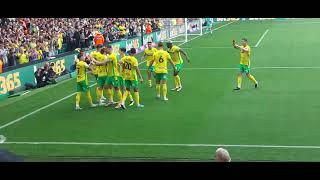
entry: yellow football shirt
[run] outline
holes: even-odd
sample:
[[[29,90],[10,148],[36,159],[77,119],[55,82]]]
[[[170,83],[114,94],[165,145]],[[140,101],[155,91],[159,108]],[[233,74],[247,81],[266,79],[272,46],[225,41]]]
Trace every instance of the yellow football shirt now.
[[[157,49],[155,48],[150,48],[152,49],[146,48],[144,51],[144,56],[148,57],[146,59],[146,65],[149,66],[150,65],[150,61],[153,60],[153,56],[156,51],[157,53]]]
[[[249,45],[247,45],[246,48],[248,48],[249,51],[247,52],[241,50],[240,53],[240,64],[245,65],[251,66],[250,65],[250,61],[251,49]],[[242,48],[245,46],[239,46]]]
[[[85,81],[83,80],[87,81],[87,74],[86,72],[88,67],[89,69],[89,65],[85,62],[83,61],[79,61],[76,65],[77,81],[78,82]]]
[[[124,78],[124,73],[123,64],[122,66],[124,59],[124,58],[128,57],[126,55],[120,58],[122,59],[119,60],[120,64],[119,71],[119,76],[123,78]]]
[[[113,60],[112,61],[107,63],[107,75],[110,76],[119,76],[118,66],[117,64],[118,62],[117,57],[115,53],[113,53],[109,55],[109,59]]]
[[[154,55],[154,61],[155,73],[168,73],[167,64],[169,60],[170,58],[171,60],[171,57],[168,52],[167,52],[163,50],[158,50]]]
[[[98,69],[96,65],[92,65],[92,74],[97,75],[98,73]],[[90,53],[90,56],[96,59],[96,57],[100,54],[102,53],[95,51],[94,51]]]
[[[183,63],[183,59],[181,57],[180,48],[177,46],[171,46],[173,47],[167,50],[170,54],[172,58],[172,60],[174,63],[175,64],[179,64]]]
[[[28,54],[22,53],[24,54],[18,53],[17,55],[19,63],[20,64],[24,64],[29,62]]]
[[[107,76],[107,70],[106,65],[99,65],[96,67],[98,72],[98,77],[99,77]],[[106,60],[107,58],[107,56],[103,54],[100,53],[97,57],[96,60],[100,62],[102,62]]]
[[[138,61],[135,57],[131,56],[126,56],[122,58],[123,62],[124,73],[124,77],[122,77],[126,80],[138,80],[137,77],[136,69],[138,66]]]

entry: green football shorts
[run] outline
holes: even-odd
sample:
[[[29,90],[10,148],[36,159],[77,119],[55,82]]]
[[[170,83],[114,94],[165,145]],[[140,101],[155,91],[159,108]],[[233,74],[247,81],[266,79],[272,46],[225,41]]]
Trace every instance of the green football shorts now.
[[[167,73],[156,73],[155,78],[157,81],[163,80],[167,80]]]
[[[84,81],[77,82],[77,92],[87,92],[89,90],[89,86],[87,81],[86,80],[82,80]]]
[[[138,88],[138,81],[136,80],[125,80],[125,87],[128,88],[132,88],[130,87],[137,88]]]
[[[114,87],[119,87],[119,80],[118,82],[119,78],[120,77],[113,76],[109,76],[106,81],[107,86],[108,85],[112,85]]]
[[[125,83],[122,77],[118,77],[119,88],[120,87],[124,87],[125,85]]]
[[[103,88],[103,87],[106,83],[108,78],[107,76],[100,76],[102,77],[98,77],[97,80],[98,87]]]
[[[183,63],[178,64],[174,65],[176,66],[176,71],[179,72],[181,71],[183,67]]]
[[[240,72],[242,73],[246,73],[246,74],[250,73],[250,67],[248,65],[240,64],[239,67]]]

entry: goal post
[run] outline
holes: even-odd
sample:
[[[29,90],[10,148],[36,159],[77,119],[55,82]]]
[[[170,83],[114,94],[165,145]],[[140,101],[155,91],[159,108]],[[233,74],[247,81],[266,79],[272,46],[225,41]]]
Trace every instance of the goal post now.
[[[169,40],[175,43],[184,43],[197,36],[202,36],[203,34],[203,19],[201,18],[166,18],[165,23],[165,28],[167,35],[168,38],[165,40]]]

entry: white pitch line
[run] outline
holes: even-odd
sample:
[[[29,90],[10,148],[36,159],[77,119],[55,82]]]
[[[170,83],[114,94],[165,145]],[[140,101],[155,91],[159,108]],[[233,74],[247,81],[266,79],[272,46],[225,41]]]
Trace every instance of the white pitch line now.
[[[85,145],[106,146],[163,146],[184,147],[235,147],[256,148],[284,148],[291,149],[289,148],[304,149],[320,149],[320,146],[312,146],[292,145],[257,145],[237,144],[239,145],[234,144],[230,145],[231,144],[179,144],[159,143],[108,143],[88,142],[16,142],[12,141],[14,142],[5,142],[2,144],[12,144],[39,145]]]
[[[203,46],[201,47],[184,47],[184,49],[233,49],[233,47],[226,47],[228,46],[222,47],[209,47]]]
[[[31,90],[30,92],[29,90],[25,92],[20,95],[21,96],[22,96],[31,92]]]
[[[67,96],[52,103],[38,109],[23,116],[8,123],[1,126],[0,125],[0,129],[2,129],[6,127],[22,120],[29,116],[38,112],[49,107],[62,101],[69,98],[70,97],[76,94],[76,93],[77,92],[73,93]],[[180,46],[193,40],[201,36],[196,36],[198,37],[193,38],[186,42],[184,42],[178,45],[179,46]],[[218,27],[219,28],[217,28],[213,30],[217,30],[234,22],[229,22],[231,23],[228,23]],[[144,62],[140,62],[139,65],[144,63],[145,62],[147,61],[142,61]],[[96,83],[90,86],[91,87],[93,86],[96,85]]]
[[[76,93],[77,92],[73,93],[63,98],[53,102],[54,103],[51,103],[38,109],[23,116],[19,118],[15,119],[15,120],[1,126],[0,125],[0,129],[2,129],[6,127],[22,120],[29,116],[49,107],[58,103],[66,99],[67,99],[72,96],[76,94]],[[91,85],[89,86],[91,87],[95,85],[97,84],[95,83]]]
[[[315,67],[317,66],[313,67],[308,66],[302,67],[304,66],[299,67],[295,67],[291,66],[293,67],[277,66],[279,67],[255,67],[250,69],[319,69],[320,67]],[[182,68],[185,70],[226,70],[237,69],[239,68],[225,67],[197,67],[199,68],[196,67],[192,68]]]
[[[267,29],[262,36],[261,36],[259,40],[254,47],[258,47],[260,43],[265,36],[269,31],[269,29]]]
[[[230,67],[192,67],[190,68],[182,68],[185,70],[236,70],[240,68]],[[277,67],[255,67],[250,69],[320,69],[320,67],[307,67],[309,66],[303,67],[304,66],[298,67],[290,67],[281,66]],[[148,70],[146,69],[140,69],[143,70]],[[169,70],[171,70],[170,68]]]

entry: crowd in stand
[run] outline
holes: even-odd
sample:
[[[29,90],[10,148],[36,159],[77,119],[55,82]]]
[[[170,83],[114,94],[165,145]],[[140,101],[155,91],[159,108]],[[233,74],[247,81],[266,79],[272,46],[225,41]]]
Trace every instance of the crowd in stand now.
[[[0,66],[6,67],[15,66],[19,64],[25,64],[34,61],[44,60],[65,52],[69,52],[78,48],[85,49],[91,49],[94,45],[94,38],[98,32],[104,37],[104,43],[108,43],[120,40],[124,40],[132,37],[139,36],[143,33],[148,33],[159,30],[162,25],[160,19],[156,18],[0,18]]]

